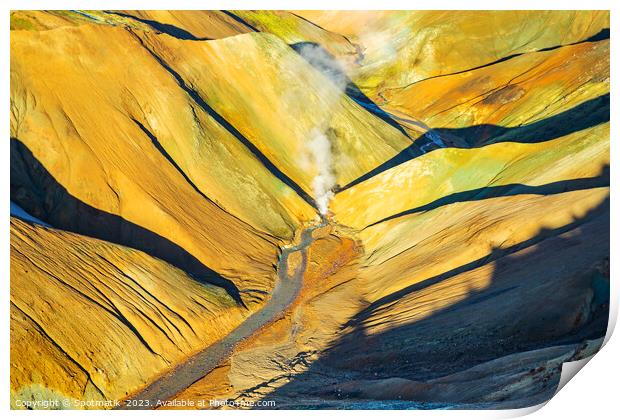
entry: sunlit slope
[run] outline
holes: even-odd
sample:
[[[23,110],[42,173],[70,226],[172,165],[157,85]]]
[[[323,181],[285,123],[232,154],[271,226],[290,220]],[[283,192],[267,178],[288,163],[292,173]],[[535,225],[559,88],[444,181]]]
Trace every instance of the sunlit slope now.
[[[73,20],[58,13],[48,13],[40,11],[12,11],[10,14],[10,31],[20,30],[37,31],[51,29],[56,27],[69,25],[72,26],[76,24]]]
[[[327,49],[330,53],[347,63],[352,64],[359,56],[359,52],[355,45],[350,42],[346,37],[341,34],[328,31],[296,14],[288,11],[275,11],[261,10],[257,11],[245,10],[238,10],[230,12],[252,25],[258,31],[271,33],[277,36],[290,45],[307,42],[316,43]]]
[[[408,84],[430,77],[462,71],[484,65],[511,55],[578,42],[596,35],[602,30],[609,27],[609,13],[605,11],[461,11],[415,11],[407,14],[394,11],[305,11],[297,13],[325,29],[347,36],[351,42],[359,44],[364,57],[353,79],[370,93],[376,93],[386,88],[404,87]]]
[[[312,181],[318,170],[311,165],[309,144],[319,132],[325,134],[331,141],[335,175],[339,184],[344,185],[381,163],[410,144],[410,140],[396,128],[370,113],[343,94],[343,90],[312,66],[279,38],[271,34],[251,33],[210,42],[190,43],[144,33],[145,43],[192,87],[220,116],[226,120],[306,193],[312,193]]]
[[[499,188],[519,190],[520,186],[541,187],[524,191],[541,194],[555,183],[578,184],[580,179],[595,178],[601,174],[609,163],[609,124],[607,123],[544,142],[532,143],[506,142],[473,149],[448,148],[435,150],[391,168],[336,195],[331,206],[339,223],[358,228],[362,228],[406,212],[421,212],[432,206],[458,201],[462,201],[509,193]]]
[[[129,16],[124,16],[106,11],[100,10],[50,10],[46,11],[38,10],[16,10],[11,12],[10,17],[10,26],[11,30],[41,31],[53,29],[65,26],[76,26],[96,24],[103,25],[123,26],[135,29],[150,31],[155,30],[151,25],[144,23]]]
[[[230,13],[223,11],[178,10],[174,11],[160,10],[123,11],[105,10],[64,10],[36,11],[19,10],[11,12],[11,30],[46,30],[64,26],[72,26],[96,24],[128,27],[141,30],[167,34],[184,40],[195,40],[216,39],[253,31],[249,26],[239,21]]]
[[[296,39],[294,29],[289,31],[291,35],[258,33],[230,37],[215,41],[193,41],[169,28],[155,29],[148,21],[171,25],[174,18],[178,24],[190,21],[188,15],[165,12],[150,16],[148,12],[120,12],[123,16],[102,12],[83,12],[87,15],[70,14],[66,19],[79,26],[81,32],[114,31],[109,27],[129,28],[169,73],[172,78],[181,78],[184,89],[200,96],[206,103],[212,116],[222,118],[251,143],[280,171],[292,181],[297,192],[312,193],[311,182],[318,172],[309,161],[310,151],[308,145],[318,133],[325,134],[332,142],[337,184],[345,185],[410,144],[410,140],[397,129],[366,110],[344,95],[342,81],[334,83],[299,56],[288,44],[298,39],[313,42],[325,41],[328,50],[341,55],[351,54],[350,47],[343,39],[333,40],[334,35],[321,30],[310,23],[289,13],[267,12],[256,14],[256,19],[272,22],[271,26],[283,29],[286,25],[275,26],[274,20],[295,21],[295,27],[312,28],[312,36],[305,36],[306,30]],[[343,53],[334,50],[334,45],[347,45]],[[227,209],[236,210],[232,204],[224,203]],[[206,108],[198,102],[199,114]],[[178,28],[189,31],[189,23]],[[244,62],[253,62],[252,66],[239,65]],[[226,199],[218,196],[218,201]]]
[[[423,121],[431,130],[416,140],[416,144],[429,150],[438,149],[423,155],[413,148],[394,157],[356,181],[350,189],[339,193],[332,207],[342,223],[358,227],[363,227],[399,213],[430,204],[439,199],[449,199],[450,195],[469,191],[472,197],[485,188],[514,184],[532,186],[596,176],[609,161],[609,42],[605,39],[552,49],[548,51],[527,53],[496,64],[458,74],[432,78],[399,90],[386,90],[382,107],[400,117],[400,121]],[[366,205],[352,206],[344,202],[353,197]]]
[[[211,116],[179,84],[178,80],[144,48],[139,40],[124,29],[107,25],[87,24],[39,32],[12,31],[11,93],[11,135],[29,150],[61,188],[80,202],[98,210],[118,216],[175,243],[212,269],[235,280],[238,284],[260,289],[268,288],[273,278],[272,264],[276,257],[275,240],[289,238],[300,221],[316,217],[313,208],[269,171],[261,161],[225,127]],[[44,206],[32,199],[46,190],[31,190],[29,174],[20,173],[12,181],[18,204],[35,216],[64,228],[79,228],[80,215],[69,211],[67,201],[57,194],[49,194]],[[177,40],[161,34],[161,42]],[[201,73],[200,66],[190,73]],[[133,238],[124,238],[129,246]]]
[[[386,221],[364,230],[361,234],[368,256],[367,269],[363,276],[368,279],[368,286],[373,300],[434,276],[447,273],[451,270],[471,264],[470,269],[486,264],[489,256],[495,251],[502,252],[527,241],[546,230],[560,229],[603,203],[609,194],[609,187],[597,187],[589,189],[546,195],[526,194],[493,198],[477,201],[457,202],[424,212]]]
[[[242,321],[244,314],[222,288],[197,283],[181,270],[139,251],[86,237],[26,223],[11,217],[11,399],[36,400],[60,399],[100,400],[120,398],[151,380],[165,369],[220,338]]]
[[[194,40],[223,38],[253,31],[251,27],[235,19],[229,12],[213,10],[145,10],[127,11],[111,11],[108,13],[117,14],[117,16],[132,17],[138,21],[147,25],[155,30],[181,39]]]
[[[543,121],[554,116],[562,118],[562,112],[568,112],[565,117],[568,124],[588,119],[597,109],[585,110],[580,115],[578,105],[609,93],[609,39],[593,42],[585,42],[552,50],[524,54],[496,64],[454,75],[444,76],[422,81],[401,89],[387,89],[382,92],[381,105],[387,111],[419,120],[436,129],[448,128],[453,129],[470,127],[483,124],[491,124],[504,127],[516,127]],[[446,130],[445,141],[460,143],[476,142],[482,144],[495,133],[493,127],[480,127],[474,132]]]

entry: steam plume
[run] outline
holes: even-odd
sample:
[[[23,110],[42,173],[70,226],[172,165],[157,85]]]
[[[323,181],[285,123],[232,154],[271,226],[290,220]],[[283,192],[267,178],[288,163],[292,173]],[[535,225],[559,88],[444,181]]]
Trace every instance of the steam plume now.
[[[318,172],[312,182],[313,191],[318,209],[321,215],[326,215],[328,210],[329,203],[333,196],[333,191],[336,181],[335,177],[332,171],[332,160],[331,145],[329,140],[324,134],[315,129],[314,136],[308,144],[314,166],[318,168]]]
[[[316,169],[317,173],[312,182],[313,194],[320,214],[324,216],[328,211],[329,203],[334,195],[333,190],[336,184],[336,179],[333,168],[332,146],[328,137],[324,134],[323,129],[328,126],[328,121],[320,121],[310,132],[308,137],[307,148],[310,154],[309,159]],[[320,95],[324,107],[329,110],[336,106],[344,93],[349,82],[348,78],[340,63],[320,46],[310,43],[303,43],[296,46],[296,51],[314,67],[320,71],[331,81],[331,85],[318,88],[316,94]],[[326,115],[330,115],[329,111]]]

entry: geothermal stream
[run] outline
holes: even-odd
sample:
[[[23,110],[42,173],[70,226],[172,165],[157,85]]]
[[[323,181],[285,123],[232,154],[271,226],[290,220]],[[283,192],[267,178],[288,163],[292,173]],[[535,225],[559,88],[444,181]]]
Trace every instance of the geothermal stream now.
[[[282,248],[277,270],[278,275],[272,296],[268,302],[239,325],[225,337],[209,346],[166,373],[143,389],[124,401],[117,409],[141,409],[156,408],[159,401],[163,402],[172,398],[206,375],[231,355],[236,345],[249,337],[264,326],[278,319],[297,297],[302,287],[304,274],[306,267],[306,258],[302,258],[300,265],[291,277],[288,273],[288,258],[291,253],[299,251],[304,252],[314,241],[313,235],[314,231],[327,225],[328,219],[321,213],[321,222],[302,231],[299,244]]]

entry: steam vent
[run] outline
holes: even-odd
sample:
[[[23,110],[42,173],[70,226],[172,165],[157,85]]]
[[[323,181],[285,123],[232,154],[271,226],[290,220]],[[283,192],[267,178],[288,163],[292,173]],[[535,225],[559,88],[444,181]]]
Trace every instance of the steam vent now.
[[[10,19],[10,161],[11,179],[10,266],[10,402],[13,409],[66,408],[93,409],[222,409],[521,408],[548,401],[556,391],[563,363],[596,354],[606,333],[609,308],[609,11],[294,11],[12,11]]]

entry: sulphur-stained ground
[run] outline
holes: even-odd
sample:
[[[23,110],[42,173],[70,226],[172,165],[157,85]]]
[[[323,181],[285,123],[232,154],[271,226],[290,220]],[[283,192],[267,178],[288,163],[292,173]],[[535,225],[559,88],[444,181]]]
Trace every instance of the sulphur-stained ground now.
[[[609,304],[609,55],[609,11],[137,11],[11,11],[11,244],[11,408],[192,408],[196,409],[407,408],[518,408],[545,402],[554,394],[564,362],[595,355],[606,333]]]

